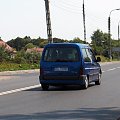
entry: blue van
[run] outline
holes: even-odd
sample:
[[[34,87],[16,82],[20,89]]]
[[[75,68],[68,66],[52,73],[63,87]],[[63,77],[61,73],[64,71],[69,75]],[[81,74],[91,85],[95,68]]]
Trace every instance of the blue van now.
[[[98,62],[102,61],[101,60],[100,57],[95,58],[95,56],[90,46],[85,44],[75,43],[54,43],[46,45],[43,51],[42,56],[40,63],[40,74],[39,79],[43,90],[48,90],[49,86],[66,85],[80,85],[85,89],[87,89],[90,82],[95,82],[96,85],[100,85],[101,81],[101,75],[102,73],[101,68]]]

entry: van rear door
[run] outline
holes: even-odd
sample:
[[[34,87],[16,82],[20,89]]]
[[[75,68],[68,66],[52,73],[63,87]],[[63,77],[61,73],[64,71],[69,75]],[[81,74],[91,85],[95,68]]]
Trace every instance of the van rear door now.
[[[44,73],[44,79],[59,80],[70,79],[68,80],[78,79],[79,77],[80,68],[81,64],[80,59],[80,55],[79,50],[75,47],[70,46],[66,46],[62,45],[63,46],[58,46],[50,47],[46,48],[46,49],[43,56],[44,56],[43,60],[44,64],[43,63]]]

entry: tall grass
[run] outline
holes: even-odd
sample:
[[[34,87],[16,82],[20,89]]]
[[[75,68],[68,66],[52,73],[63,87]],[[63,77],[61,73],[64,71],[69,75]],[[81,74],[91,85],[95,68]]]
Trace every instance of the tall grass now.
[[[36,69],[40,68],[39,67],[39,64],[24,64],[10,63],[9,63],[4,62],[0,63],[0,72],[3,71],[10,71],[23,70]]]

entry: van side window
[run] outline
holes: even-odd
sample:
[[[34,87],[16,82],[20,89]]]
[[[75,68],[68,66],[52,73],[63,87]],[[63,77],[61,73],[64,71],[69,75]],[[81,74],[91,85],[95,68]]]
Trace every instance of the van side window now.
[[[90,49],[88,49],[88,53],[90,58],[91,58],[91,60],[95,62],[96,60],[96,59],[94,55],[92,50]]]
[[[49,54],[48,50],[47,49],[44,56],[44,60],[46,60],[47,61]]]
[[[92,57],[91,53],[89,49],[86,49],[87,54],[89,59],[90,59],[90,62],[92,62]]]
[[[87,62],[91,62],[90,54],[89,56],[88,54],[88,50],[86,49],[82,49],[83,57],[84,61]]]

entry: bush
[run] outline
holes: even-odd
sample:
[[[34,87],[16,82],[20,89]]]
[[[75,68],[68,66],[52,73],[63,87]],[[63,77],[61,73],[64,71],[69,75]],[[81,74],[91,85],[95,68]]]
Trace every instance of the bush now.
[[[26,63],[26,60],[22,57],[17,56],[14,58],[14,62],[19,64],[24,63]]]
[[[33,52],[31,53],[26,53],[25,57],[24,57],[27,62],[30,63],[34,64],[35,63],[39,63],[41,55],[39,54],[41,53],[37,53]]]
[[[11,60],[10,59],[10,53],[7,52],[4,47],[0,47],[0,62],[7,61]]]

